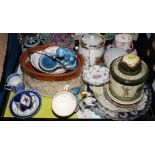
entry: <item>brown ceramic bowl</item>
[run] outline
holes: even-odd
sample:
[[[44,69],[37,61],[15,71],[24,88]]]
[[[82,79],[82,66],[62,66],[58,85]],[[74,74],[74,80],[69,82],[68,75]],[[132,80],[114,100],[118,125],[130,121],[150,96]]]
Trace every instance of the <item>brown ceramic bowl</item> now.
[[[78,52],[77,55],[77,66],[75,70],[61,74],[52,74],[44,73],[40,72],[35,69],[34,68],[31,64],[29,57],[31,54],[40,50],[43,50],[51,46],[52,45],[39,45],[41,46],[37,46],[29,49],[25,51],[21,54],[19,62],[24,73],[25,74],[26,74],[36,79],[46,81],[67,81],[77,77],[81,74],[82,69],[83,65],[83,61],[84,62],[82,57]]]

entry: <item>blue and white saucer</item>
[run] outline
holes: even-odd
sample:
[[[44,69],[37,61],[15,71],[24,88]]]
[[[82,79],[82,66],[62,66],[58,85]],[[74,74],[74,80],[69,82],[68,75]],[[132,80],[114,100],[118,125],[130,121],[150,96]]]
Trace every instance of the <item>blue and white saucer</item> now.
[[[30,118],[36,114],[39,110],[41,106],[41,97],[36,91],[32,90],[24,90],[22,91],[21,91],[15,94],[12,98],[10,102],[10,103],[9,107],[10,111],[14,117],[22,119]]]

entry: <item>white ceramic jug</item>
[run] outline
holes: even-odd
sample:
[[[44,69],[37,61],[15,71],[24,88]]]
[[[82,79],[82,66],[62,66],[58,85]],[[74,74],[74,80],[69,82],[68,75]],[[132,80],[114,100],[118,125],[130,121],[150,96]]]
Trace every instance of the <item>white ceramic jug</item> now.
[[[104,53],[105,47],[105,40],[103,36],[99,34],[89,33],[91,34],[85,34],[81,36],[79,47],[79,53],[83,56],[85,61],[85,65],[90,66],[98,64],[101,62],[102,62],[102,57]]]

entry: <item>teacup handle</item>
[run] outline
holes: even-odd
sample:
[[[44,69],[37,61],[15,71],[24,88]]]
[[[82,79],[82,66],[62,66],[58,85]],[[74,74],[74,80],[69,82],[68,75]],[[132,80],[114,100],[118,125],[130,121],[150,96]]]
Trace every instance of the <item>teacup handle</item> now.
[[[133,43],[132,43],[129,48],[128,50],[132,51],[133,47]]]
[[[7,84],[6,83],[4,87],[6,90],[10,90],[11,92],[11,89],[9,85]]]

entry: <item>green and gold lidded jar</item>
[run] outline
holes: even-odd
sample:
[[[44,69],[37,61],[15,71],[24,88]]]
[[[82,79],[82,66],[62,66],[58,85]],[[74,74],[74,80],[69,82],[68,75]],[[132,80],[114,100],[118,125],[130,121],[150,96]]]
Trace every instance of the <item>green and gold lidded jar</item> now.
[[[141,100],[143,96],[143,90],[144,84],[148,76],[148,69],[146,64],[136,55],[129,54],[122,57],[120,57],[116,59],[112,62],[110,67],[111,75],[110,83],[108,87],[107,92],[110,98],[114,101],[120,104],[125,105],[129,105],[134,104]]]

